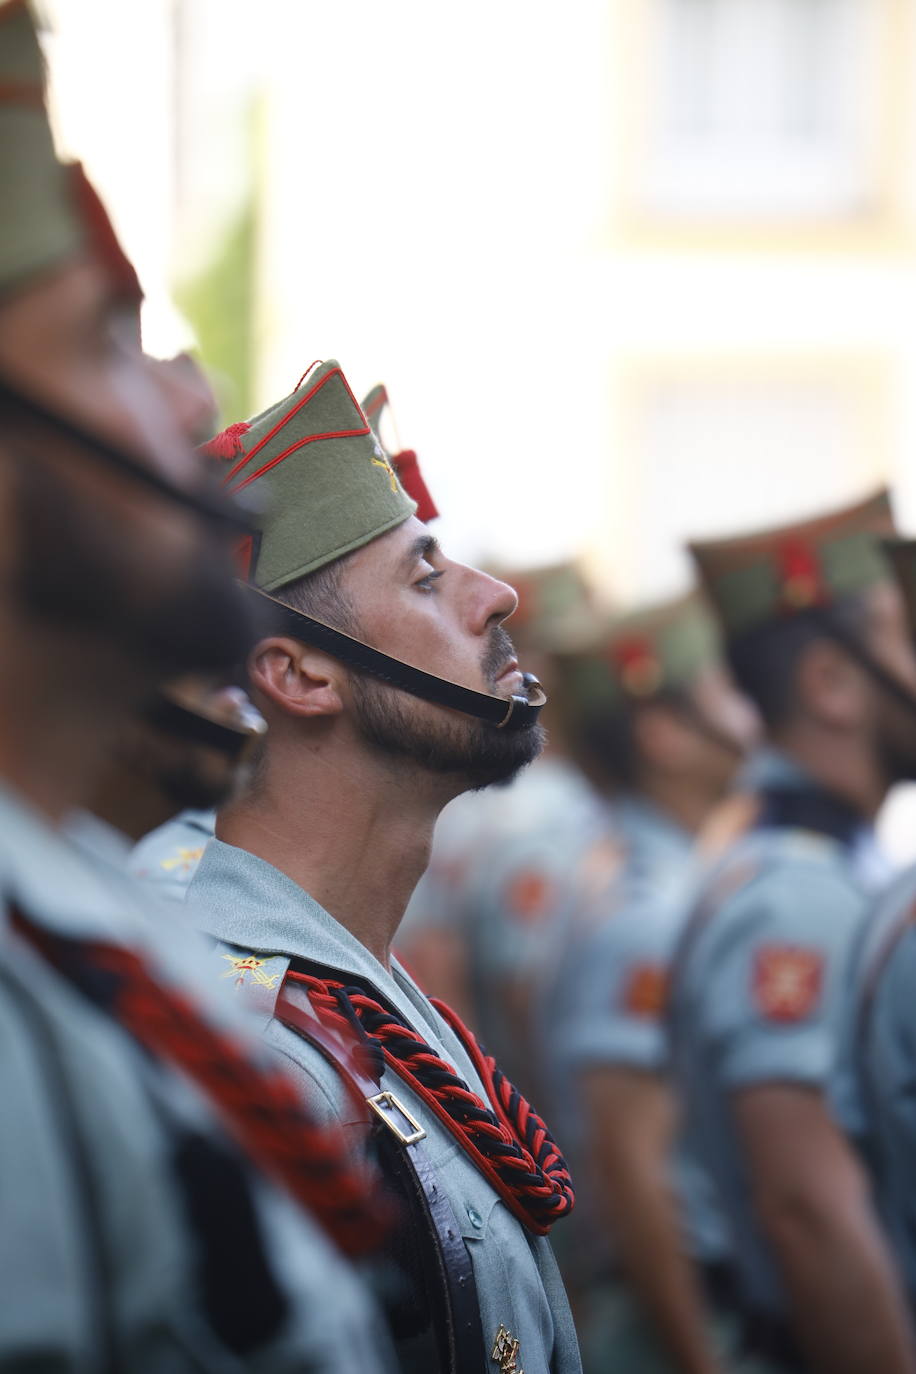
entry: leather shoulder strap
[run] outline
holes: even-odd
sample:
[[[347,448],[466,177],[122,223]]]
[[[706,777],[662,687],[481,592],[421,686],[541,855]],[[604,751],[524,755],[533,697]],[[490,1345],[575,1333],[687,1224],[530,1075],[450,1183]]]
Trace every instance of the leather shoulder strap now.
[[[423,1247],[431,1259],[437,1285],[431,1296],[431,1321],[443,1368],[454,1374],[486,1367],[486,1356],[476,1284],[472,1264],[458,1221],[429,1154],[422,1143],[426,1133],[392,1093],[380,1091],[380,1083],[374,1080],[360,1061],[358,1046],[352,1051],[336,1033],[324,1027],[318,1018],[303,1011],[286,993],[281,993],[276,1005],[277,1018],[313,1046],[336,1071],[354,1097],[376,1116],[377,1161],[408,1206],[407,1226],[420,1229]],[[428,1286],[431,1276],[427,1264],[425,1278]]]

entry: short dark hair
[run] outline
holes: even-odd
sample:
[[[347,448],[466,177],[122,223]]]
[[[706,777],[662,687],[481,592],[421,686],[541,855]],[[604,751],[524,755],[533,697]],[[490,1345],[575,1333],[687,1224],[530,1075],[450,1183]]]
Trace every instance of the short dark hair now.
[[[832,626],[842,635],[866,641],[868,629],[868,611],[863,597],[858,595],[845,598],[829,606],[796,613],[781,620],[770,620],[728,641],[726,645],[726,656],[737,686],[755,703],[767,728],[778,728],[791,719],[794,709],[799,664],[804,653],[815,641],[830,637]]]
[[[280,589],[276,594],[277,598],[293,608],[346,633],[353,634],[358,630],[358,619],[355,606],[342,590],[342,575],[349,555],[344,555]]]

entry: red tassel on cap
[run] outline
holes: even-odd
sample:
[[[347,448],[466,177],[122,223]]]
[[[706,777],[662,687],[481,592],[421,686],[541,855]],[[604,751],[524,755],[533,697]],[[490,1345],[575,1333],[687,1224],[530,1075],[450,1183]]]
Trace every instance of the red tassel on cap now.
[[[243,451],[241,438],[250,428],[250,423],[243,421],[231,424],[201,447],[200,452],[208,457],[229,461],[241,455]]]
[[[787,612],[796,612],[818,605],[823,605],[830,598],[817,550],[812,544],[800,539],[790,539],[783,543],[777,553],[782,605]]]
[[[649,696],[659,688],[662,678],[662,669],[653,645],[649,639],[639,636],[631,636],[619,640],[611,646],[609,654],[611,665],[618,675],[625,691],[636,697]]]
[[[392,465],[406,493],[417,505],[416,518],[425,523],[439,516],[439,512],[426,485],[420,469],[416,452],[412,450],[404,450],[391,457]]]

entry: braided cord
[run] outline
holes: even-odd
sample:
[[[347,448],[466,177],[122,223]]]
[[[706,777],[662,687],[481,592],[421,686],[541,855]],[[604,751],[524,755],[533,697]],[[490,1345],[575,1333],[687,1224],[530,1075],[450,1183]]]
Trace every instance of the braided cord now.
[[[483,1082],[491,1105],[487,1105],[400,1015],[366,993],[364,989],[290,969],[286,978],[304,987],[319,1018],[340,1031],[353,1028],[342,1002],[346,1000],[366,1034],[381,1048],[385,1062],[426,1102],[524,1225],[537,1234],[546,1234],[554,1222],[571,1212],[575,1197],[567,1165],[543,1121],[480,1047],[454,1013],[442,1003],[434,1003],[465,1046]]]
[[[364,1254],[377,1245],[383,1233],[383,1213],[372,1203],[370,1175],[353,1163],[343,1132],[311,1119],[286,1074],[252,1061],[242,1043],[207,1022],[190,999],[158,982],[134,952],[105,943],[80,941],[48,932],[16,910],[12,917],[17,929],[73,987],[117,1021],[151,1057],[175,1066],[203,1092],[217,1110],[224,1126],[252,1161],[282,1185],[316,1220],[346,1254]]]

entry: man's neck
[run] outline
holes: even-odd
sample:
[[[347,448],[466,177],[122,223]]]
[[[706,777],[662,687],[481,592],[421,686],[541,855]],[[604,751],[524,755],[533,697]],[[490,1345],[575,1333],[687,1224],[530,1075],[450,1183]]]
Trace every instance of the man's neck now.
[[[698,833],[721,796],[708,794],[706,790],[697,787],[692,780],[647,773],[640,778],[636,795],[641,795],[668,819],[683,830],[691,834]]]
[[[282,760],[261,778],[254,792],[236,799],[219,814],[216,836],[265,860],[292,879],[358,939],[386,968],[389,964],[391,945],[411,895],[428,863],[434,823],[449,795],[431,796],[410,768],[388,769],[357,760],[351,768],[332,762],[318,753],[290,760],[290,752],[278,748],[275,757]]]
[[[873,819],[887,796],[889,781],[864,743],[855,738],[824,739],[823,734],[800,723],[771,734],[770,740],[773,746],[785,754],[824,789],[843,799],[864,818]]]

